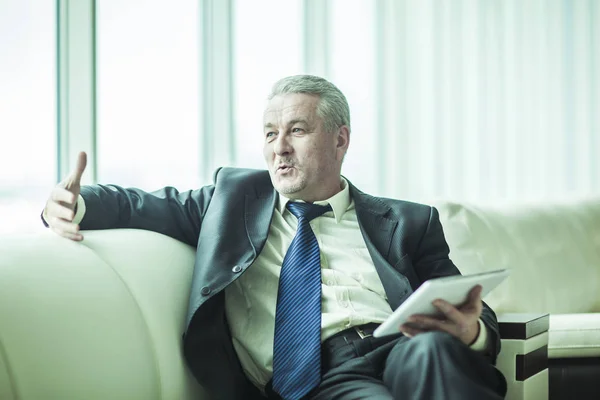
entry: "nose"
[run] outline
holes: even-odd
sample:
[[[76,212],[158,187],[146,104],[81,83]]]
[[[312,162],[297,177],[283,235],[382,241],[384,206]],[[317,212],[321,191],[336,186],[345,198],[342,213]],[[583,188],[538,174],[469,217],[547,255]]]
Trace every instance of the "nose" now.
[[[275,140],[273,148],[275,153],[279,156],[284,156],[288,155],[293,152],[293,148],[290,142],[289,136],[285,134],[279,134]]]

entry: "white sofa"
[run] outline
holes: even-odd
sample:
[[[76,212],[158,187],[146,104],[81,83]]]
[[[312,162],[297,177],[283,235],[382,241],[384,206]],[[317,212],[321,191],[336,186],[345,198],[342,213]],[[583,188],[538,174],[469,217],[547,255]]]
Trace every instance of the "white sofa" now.
[[[63,239],[48,231],[38,235],[2,237],[0,241],[0,400],[100,400],[203,399],[202,392],[186,368],[181,349],[181,341],[195,254],[194,249],[170,238],[150,232],[135,230],[85,231],[85,241],[78,243]]]
[[[195,250],[165,236],[137,230],[85,231],[85,241],[77,243],[62,239],[48,231],[34,235],[0,236],[0,400],[92,399],[204,399],[202,391],[186,369],[180,346]],[[437,203],[451,249],[451,256],[464,274],[507,267],[512,269],[511,277],[485,299],[498,312],[551,313],[550,331],[525,340],[505,339],[498,365],[509,380],[509,399],[542,399],[548,396],[547,369],[521,382],[513,379],[515,359],[549,342],[549,357],[599,357],[600,351],[600,200],[567,205],[530,208],[486,209],[450,203]]]
[[[550,399],[599,399],[600,393],[600,197],[552,204],[526,204],[485,207],[447,202],[434,203],[438,210],[451,251],[449,255],[464,275],[503,268],[511,269],[510,277],[486,297],[485,301],[502,317],[502,313],[550,313],[547,343],[550,371]],[[543,398],[543,389],[533,376],[529,386],[515,380],[512,355],[504,351],[500,355],[498,364],[509,381],[508,397]],[[503,349],[518,349],[517,354],[537,349],[544,337],[530,338],[531,345],[503,339]]]

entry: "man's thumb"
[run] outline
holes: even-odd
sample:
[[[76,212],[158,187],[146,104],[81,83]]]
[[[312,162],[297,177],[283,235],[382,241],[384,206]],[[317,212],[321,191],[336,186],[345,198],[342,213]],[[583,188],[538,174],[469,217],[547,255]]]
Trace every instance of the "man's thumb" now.
[[[80,184],[81,178],[87,164],[87,154],[84,152],[79,152],[75,168],[72,172],[70,182],[71,180],[71,184]]]

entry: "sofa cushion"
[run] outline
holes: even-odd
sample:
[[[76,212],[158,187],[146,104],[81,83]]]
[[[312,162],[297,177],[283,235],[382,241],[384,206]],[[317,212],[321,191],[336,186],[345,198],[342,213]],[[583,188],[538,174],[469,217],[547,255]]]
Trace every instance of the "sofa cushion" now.
[[[593,314],[555,314],[550,316],[550,322],[548,346],[548,354],[549,358],[600,357],[600,313]]]
[[[567,203],[542,205],[538,204],[496,207],[483,207],[447,202],[435,202],[450,249],[450,257],[464,275],[504,268],[512,269],[510,277],[484,299],[498,312],[542,312],[562,314],[600,312],[600,220],[600,198]]]

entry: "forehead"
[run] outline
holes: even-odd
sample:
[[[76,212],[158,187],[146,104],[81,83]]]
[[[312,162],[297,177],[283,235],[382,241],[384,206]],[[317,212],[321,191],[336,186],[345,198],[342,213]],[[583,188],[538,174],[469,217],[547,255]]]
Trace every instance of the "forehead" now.
[[[313,120],[316,116],[316,111],[319,100],[317,96],[305,94],[286,94],[276,96],[268,101],[264,113],[264,119],[265,123],[284,123],[291,119],[302,118],[308,120]]]

